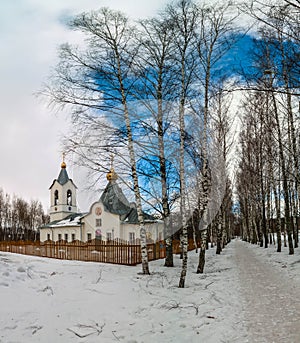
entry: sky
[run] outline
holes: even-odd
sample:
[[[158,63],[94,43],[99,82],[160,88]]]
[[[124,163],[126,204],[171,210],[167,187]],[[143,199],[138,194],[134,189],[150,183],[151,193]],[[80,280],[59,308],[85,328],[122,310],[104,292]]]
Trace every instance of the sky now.
[[[41,201],[45,211],[49,209],[49,187],[54,179],[58,177],[62,155],[62,148],[60,140],[69,130],[68,113],[56,113],[48,107],[44,99],[38,98],[36,94],[47,80],[51,69],[55,67],[57,60],[57,47],[64,42],[76,43],[74,33],[68,31],[64,24],[63,19],[78,13],[95,9],[105,6],[123,11],[133,17],[146,17],[152,15],[166,4],[167,0],[138,1],[134,0],[54,0],[50,1],[32,0],[0,0],[0,107],[1,129],[0,159],[1,163],[0,174],[0,187],[7,193],[11,195],[15,194],[28,201],[32,199]],[[66,160],[68,173],[78,187],[78,203],[80,210],[86,211],[93,198],[98,199],[100,195],[83,193],[83,181],[76,169],[72,167],[72,157],[67,155]]]

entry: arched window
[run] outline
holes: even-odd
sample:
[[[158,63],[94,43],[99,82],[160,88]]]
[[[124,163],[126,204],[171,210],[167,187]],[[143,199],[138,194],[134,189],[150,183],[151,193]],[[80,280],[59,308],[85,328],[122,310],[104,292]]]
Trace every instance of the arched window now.
[[[58,205],[58,194],[59,196],[58,190],[55,190],[54,195],[54,204],[55,206]]]
[[[67,192],[67,205],[72,206],[72,192],[73,191],[69,190]]]

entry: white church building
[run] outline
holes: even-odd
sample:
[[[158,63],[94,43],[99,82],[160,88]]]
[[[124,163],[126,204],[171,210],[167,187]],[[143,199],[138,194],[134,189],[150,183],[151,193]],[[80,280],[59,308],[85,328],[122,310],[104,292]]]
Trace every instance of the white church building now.
[[[46,240],[58,241],[63,240],[69,242],[77,240],[85,242],[96,238],[106,241],[113,240],[117,238],[127,241],[132,242],[140,238],[139,226],[138,222],[137,211],[134,203],[129,203],[122,190],[117,183],[118,176],[112,167],[106,177],[108,182],[99,200],[90,206],[89,212],[85,213],[78,213],[76,197],[77,188],[72,179],[69,178],[64,160],[61,165],[61,169],[58,178],[54,180],[50,187],[50,223],[40,228],[40,241],[48,241]],[[153,216],[144,213],[144,222],[147,234],[147,238],[155,241],[163,239],[164,226],[163,221],[155,219]]]

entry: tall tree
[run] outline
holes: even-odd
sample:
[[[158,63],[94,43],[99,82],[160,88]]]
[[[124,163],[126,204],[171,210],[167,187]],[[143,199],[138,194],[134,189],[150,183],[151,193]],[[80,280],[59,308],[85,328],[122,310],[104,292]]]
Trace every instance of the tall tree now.
[[[116,130],[126,141],[133,185],[140,229],[142,260],[142,270],[143,274],[149,274],[149,270],[145,228],[144,223],[134,144],[133,123],[129,103],[132,99],[131,92],[134,82],[132,65],[139,48],[135,45],[135,28],[129,23],[129,19],[122,13],[105,8],[87,13],[82,13],[70,22],[70,28],[81,32],[85,35],[87,44],[82,51],[67,44],[62,45],[60,49],[60,62],[45,92],[50,98],[51,102],[57,105],[72,105],[72,115],[75,122],[93,121],[93,115],[101,116],[114,127],[116,122],[121,125],[122,130]]]
[[[170,145],[166,140],[168,129],[172,120],[169,115],[170,111],[168,108],[171,102],[175,98],[171,95],[174,93],[176,83],[174,63],[174,45],[172,39],[174,31],[172,22],[168,18],[159,17],[146,20],[140,21],[141,29],[139,40],[141,47],[139,58],[137,61],[138,74],[140,75],[138,86],[135,93],[136,98],[147,108],[147,112],[154,119],[154,123],[147,124],[148,131],[155,134],[155,138],[151,142],[148,148],[151,152],[150,158],[153,165],[153,156],[157,156],[159,164],[159,177],[161,185],[161,191],[160,202],[162,210],[161,214],[165,225],[166,257],[164,266],[173,267],[172,230],[170,226],[170,208],[171,204],[167,161],[170,149]],[[149,161],[148,153],[143,159]]]
[[[188,257],[187,252],[188,240],[186,204],[186,190],[185,157],[185,139],[186,135],[185,122],[185,113],[191,94],[191,86],[193,82],[195,63],[193,49],[193,44],[198,12],[193,2],[188,0],[180,0],[177,4],[168,6],[167,11],[169,20],[173,22],[174,28],[174,37],[178,59],[177,61],[179,77],[178,98],[178,116],[180,136],[179,163],[180,195],[180,210],[182,221],[182,232],[181,237],[183,254],[181,275],[179,282],[179,287],[184,289],[187,270],[187,263]]]
[[[213,100],[211,105],[212,119],[212,131],[214,134],[214,139],[220,151],[220,160],[224,163],[225,175],[221,175],[226,179],[222,181],[226,183],[225,192],[221,196],[225,196],[220,200],[221,206],[218,214],[217,227],[217,242],[216,253],[220,254],[226,242],[230,237],[230,233],[226,229],[226,225],[229,221],[231,211],[228,207],[232,200],[231,195],[231,184],[229,175],[230,165],[231,165],[230,156],[235,140],[233,124],[234,124],[234,119],[230,113],[230,107],[232,103],[232,96],[225,93],[221,90],[225,87],[221,83],[219,86],[219,90]]]
[[[199,261],[197,273],[203,273],[203,269],[205,264],[205,254],[207,235],[207,226],[209,221],[207,207],[209,200],[209,190],[211,186],[211,182],[209,174],[208,159],[208,146],[209,138],[208,131],[209,127],[210,103],[210,98],[214,93],[214,89],[212,83],[212,78],[219,74],[219,79],[227,76],[221,74],[218,65],[221,59],[232,47],[236,40],[236,28],[234,24],[237,16],[231,3],[226,3],[225,5],[215,6],[210,6],[204,5],[199,8],[199,25],[197,29],[197,35],[196,48],[199,64],[199,68],[197,76],[203,92],[203,103],[202,107],[203,123],[202,146],[203,163],[202,168],[202,190],[199,201],[200,205],[200,211],[203,215],[203,226],[201,236],[202,242],[199,257]]]

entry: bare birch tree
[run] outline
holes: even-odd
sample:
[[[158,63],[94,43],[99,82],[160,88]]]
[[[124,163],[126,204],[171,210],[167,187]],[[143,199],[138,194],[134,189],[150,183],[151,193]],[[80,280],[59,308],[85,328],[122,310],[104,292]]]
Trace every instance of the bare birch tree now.
[[[229,113],[232,100],[232,95],[225,95],[222,89],[223,88],[222,83],[212,103],[212,130],[214,133],[215,140],[220,150],[222,157],[222,161],[225,165],[226,174],[225,176],[226,190],[223,199],[221,199],[221,206],[218,214],[217,227],[217,236],[216,243],[217,241],[216,253],[220,254],[226,242],[230,236],[230,232],[226,230],[226,224],[229,224],[229,219],[231,210],[228,211],[228,206],[232,200],[231,196],[230,181],[229,177],[230,169],[230,156],[229,156],[235,142],[235,138],[233,125],[234,119]]]
[[[203,273],[203,269],[205,264],[205,252],[206,248],[207,232],[206,228],[208,224],[209,218],[205,218],[208,214],[206,208],[209,201],[209,193],[210,185],[208,165],[208,135],[210,108],[210,98],[213,93],[212,80],[217,63],[232,46],[236,38],[234,34],[236,28],[234,24],[237,15],[234,10],[229,16],[229,11],[233,9],[230,3],[214,7],[205,5],[199,8],[199,25],[197,31],[197,38],[196,47],[200,69],[198,72],[199,87],[203,90],[203,114],[203,124],[202,145],[203,162],[202,171],[202,191],[200,195],[200,212],[203,216],[203,227],[201,233],[201,240],[202,240],[197,271],[197,273]]]
[[[182,243],[182,253],[183,257],[181,274],[179,282],[179,288],[184,288],[187,269],[187,262],[188,258],[187,251],[188,240],[186,202],[186,190],[185,157],[185,139],[186,135],[185,122],[185,113],[191,94],[191,87],[193,80],[195,63],[193,49],[192,50],[195,27],[197,23],[197,12],[196,7],[192,1],[188,0],[180,0],[177,4],[169,6],[166,11],[168,16],[173,23],[174,27],[174,39],[178,56],[178,62],[177,60],[179,77],[178,100],[178,116],[180,136],[179,161],[180,196],[180,209],[182,221],[182,232],[181,237]]]
[[[129,111],[130,91],[134,82],[132,67],[138,49],[134,43],[135,29],[131,26],[127,17],[121,13],[107,8],[103,8],[98,11],[80,14],[70,22],[70,28],[84,34],[86,39],[86,45],[81,52],[79,48],[65,44],[60,47],[60,62],[53,75],[50,83],[44,92],[50,97],[51,103],[62,106],[71,105],[72,117],[74,121],[78,123],[89,119],[91,115],[102,116],[113,125],[114,120],[123,122],[124,129],[122,133],[126,139],[134,191],[140,229],[142,260],[142,274],[149,274],[148,258],[141,198],[135,157],[132,123],[132,118]],[[99,131],[101,135],[101,126]]]
[[[171,196],[170,192],[167,162],[168,156],[171,149],[166,138],[168,127],[172,121],[170,117],[170,105],[172,111],[174,97],[173,95],[176,85],[174,62],[173,25],[171,21],[162,17],[158,17],[140,22],[141,28],[139,36],[139,42],[141,45],[141,50],[137,67],[141,76],[139,86],[136,90],[135,95],[149,113],[149,117],[154,119],[154,123],[150,123],[149,129],[155,136],[148,148],[152,158],[157,155],[159,163],[159,176],[161,187],[160,203],[162,208],[161,214],[165,225],[165,231],[166,253],[165,266],[169,267],[173,267],[173,256],[172,237],[173,233],[170,224],[170,216]]]

